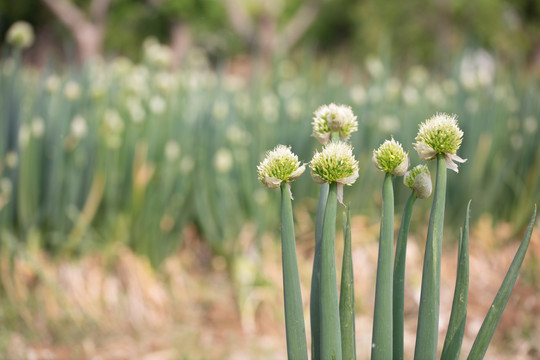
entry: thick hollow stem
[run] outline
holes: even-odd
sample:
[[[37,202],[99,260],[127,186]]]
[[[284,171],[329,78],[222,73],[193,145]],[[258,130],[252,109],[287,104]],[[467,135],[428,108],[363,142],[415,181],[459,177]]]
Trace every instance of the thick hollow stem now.
[[[312,341],[311,345],[312,355],[312,360],[320,360],[320,311],[319,307],[320,297],[320,272],[321,250],[324,216],[328,197],[329,185],[325,182],[321,187],[316,218],[315,239],[315,250],[311,283],[310,306],[311,332],[311,337]]]
[[[355,333],[354,302],[354,283],[351,238],[350,209],[347,208],[346,220],[344,228],[344,247],[343,256],[339,306],[341,333],[342,353],[343,359],[350,360],[356,360]]]
[[[337,283],[335,257],[335,236],[337,201],[337,184],[333,183],[329,185],[328,199],[325,211],[322,242],[321,247],[320,292],[320,321],[321,359],[342,360],[340,326]]]
[[[443,154],[437,155],[437,174],[432,207],[429,221],[424,260],[419,311],[417,334],[415,348],[415,360],[435,359],[437,354],[438,329],[439,321],[440,289],[441,255],[443,232],[446,189],[446,162]]]
[[[393,292],[393,360],[402,360],[404,356],[404,286],[407,242],[414,203],[417,198],[415,191],[411,191],[410,195],[405,206],[396,246],[396,253],[394,263]]]
[[[284,182],[281,186],[281,227],[282,249],[283,278],[286,333],[288,360],[304,359],[307,360],[307,349],[303,311],[301,292],[298,270],[295,243],[294,228],[292,206],[289,190]]]
[[[392,299],[393,271],[393,231],[394,209],[394,198],[392,180],[392,175],[387,172],[383,184],[383,197],[378,260],[376,286],[371,356],[371,360],[387,360],[392,358]]]

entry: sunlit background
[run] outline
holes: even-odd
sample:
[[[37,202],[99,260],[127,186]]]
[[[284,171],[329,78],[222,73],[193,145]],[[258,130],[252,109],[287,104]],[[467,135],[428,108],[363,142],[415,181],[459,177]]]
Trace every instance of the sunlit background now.
[[[457,257],[455,246],[467,202],[472,199],[470,303],[464,348],[469,348],[509,265],[535,203],[540,202],[540,3],[534,0],[363,1],[341,0],[23,0],[0,2],[0,359],[282,359],[286,357],[281,280],[279,194],[258,184],[255,169],[267,151],[279,143],[288,145],[307,163],[319,145],[311,135],[311,118],[318,106],[332,102],[350,105],[359,121],[359,130],[350,138],[360,165],[360,179],[344,192],[353,214],[352,238],[355,275],[358,359],[367,359],[370,348],[382,176],[371,163],[371,151],[391,136],[402,143],[416,166],[420,161],[412,146],[420,122],[437,112],[455,113],[465,134],[459,156],[468,159],[457,174],[449,172],[441,300],[441,339],[448,322]],[[540,238],[536,229],[518,282],[486,359],[538,359],[540,355]],[[306,318],[309,322],[308,301],[318,187],[307,174],[293,184],[298,254]],[[431,199],[420,202],[413,215],[406,284],[406,353],[412,355],[420,290],[422,254]],[[395,179],[397,225],[409,190]]]

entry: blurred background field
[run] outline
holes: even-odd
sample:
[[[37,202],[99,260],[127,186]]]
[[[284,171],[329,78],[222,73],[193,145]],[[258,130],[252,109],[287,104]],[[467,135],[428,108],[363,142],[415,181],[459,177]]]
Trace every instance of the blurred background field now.
[[[0,351],[5,359],[281,359],[285,356],[279,247],[279,195],[257,183],[255,170],[265,151],[280,143],[289,145],[307,163],[318,145],[311,135],[311,116],[317,106],[333,102],[350,105],[358,117],[359,129],[350,139],[360,164],[360,179],[344,192],[354,214],[353,239],[356,280],[358,352],[361,360],[369,350],[381,177],[371,162],[371,151],[390,136],[403,143],[415,165],[420,162],[412,147],[419,123],[438,111],[456,114],[466,136],[458,155],[468,159],[457,174],[449,173],[444,255],[441,329],[445,329],[455,274],[455,243],[466,204],[472,198],[471,301],[465,347],[469,346],[508,266],[533,207],[540,200],[540,5],[534,1],[429,2],[282,1],[96,0],[79,1],[47,0],[0,3],[0,34],[4,40],[8,29],[17,19],[30,22],[36,31],[32,46],[24,49],[6,41],[2,44],[0,70]],[[540,245],[536,229],[520,278],[487,359],[538,358],[540,329]],[[306,174],[293,184],[294,202],[304,301],[308,300],[318,186]],[[431,200],[422,201],[414,212],[407,289],[407,330],[414,335],[425,225]],[[403,208],[407,189],[396,179],[396,210]]]

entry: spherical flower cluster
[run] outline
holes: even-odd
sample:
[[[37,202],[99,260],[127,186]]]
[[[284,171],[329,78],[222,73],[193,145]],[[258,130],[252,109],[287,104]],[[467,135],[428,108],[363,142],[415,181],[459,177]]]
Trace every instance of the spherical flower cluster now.
[[[80,98],[81,94],[81,89],[78,83],[77,83],[73,81],[68,81],[70,82],[67,82],[64,88],[64,96],[69,100],[76,100]]]
[[[6,37],[6,41],[13,46],[22,49],[28,48],[33,44],[34,40],[34,32],[31,25],[26,22],[22,21],[17,21],[10,27],[7,33]]]
[[[331,183],[336,182],[340,184],[352,185],[358,177],[359,167],[357,161],[352,153],[352,146],[344,142],[331,142],[320,152],[316,152],[309,166],[314,180],[318,183]]]
[[[233,156],[229,150],[225,148],[221,148],[215,153],[214,158],[214,167],[218,173],[228,173],[232,168],[234,163]]]
[[[408,156],[401,144],[392,138],[391,140],[386,140],[378,149],[373,151],[373,155],[372,160],[375,166],[380,170],[386,173],[389,173],[396,176],[402,176],[406,173],[409,163]]]
[[[158,67],[168,67],[172,64],[173,56],[171,49],[168,46],[160,44],[155,38],[149,38],[144,41],[143,45],[144,51],[144,56],[146,60],[151,65]]]
[[[349,106],[332,104],[326,105],[322,105],[314,112],[314,116],[312,124],[313,128],[313,136],[323,144],[326,144],[330,142],[332,132],[338,133],[342,140],[346,140],[350,138],[351,134],[358,129],[357,117],[353,114],[352,110]]]
[[[271,151],[267,152],[265,159],[257,166],[258,176],[258,180],[265,186],[271,189],[280,187],[282,182],[290,182],[296,179],[304,172],[305,168],[298,159],[296,155],[291,152],[290,147],[283,145],[279,145]]]
[[[431,195],[432,191],[432,185],[430,173],[428,167],[425,165],[417,165],[405,174],[404,179],[404,184],[414,191],[417,197],[421,199],[427,198]]]
[[[457,156],[456,153],[462,142],[463,133],[458,126],[456,117],[442,113],[438,113],[421,124],[419,130],[417,137],[415,139],[417,142],[413,144],[421,159],[426,160],[430,160],[434,158],[439,154],[444,154],[447,161],[447,167],[458,172],[457,164],[452,161],[462,162],[467,161]]]

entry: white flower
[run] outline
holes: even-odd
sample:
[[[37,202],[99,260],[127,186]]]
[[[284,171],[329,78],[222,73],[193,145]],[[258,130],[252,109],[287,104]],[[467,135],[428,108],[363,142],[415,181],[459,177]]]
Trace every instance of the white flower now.
[[[119,56],[115,58],[111,64],[111,69],[114,74],[121,78],[126,76],[132,69],[133,65],[130,59],[122,56]]]
[[[40,117],[36,117],[32,120],[31,125],[32,133],[35,138],[41,138],[43,135],[45,128],[44,120]]]
[[[144,53],[144,57],[149,64],[160,67],[169,67],[172,63],[172,51],[168,46],[160,44],[156,39],[152,37],[145,40],[143,44]]]
[[[458,89],[457,85],[455,81],[451,79],[444,79],[442,83],[442,88],[446,94],[452,96],[456,94]]]
[[[322,105],[314,112],[314,116],[312,124],[313,130],[312,135],[323,144],[327,144],[330,142],[332,133],[337,133],[342,140],[346,140],[350,138],[351,134],[358,129],[357,117],[353,114],[352,110],[349,106],[332,104],[326,105]]]
[[[287,102],[286,109],[287,116],[292,120],[298,120],[302,114],[303,108],[304,107],[302,101],[296,97],[294,97],[289,101]]]
[[[409,85],[408,85],[403,88],[402,92],[402,96],[404,101],[406,105],[410,106],[414,105],[418,102],[419,98],[418,90],[413,86]]]
[[[104,125],[106,126],[107,130],[113,133],[121,133],[124,129],[124,123],[122,119],[117,111],[113,109],[107,109],[104,114]]]
[[[489,86],[493,83],[495,71],[495,61],[492,55],[483,49],[476,50],[478,51],[466,53],[461,62],[460,69],[460,79],[462,84],[466,89],[473,90],[478,87],[485,87]]]
[[[178,80],[173,73],[165,72],[160,72],[155,74],[153,79],[153,83],[156,88],[163,93],[167,94],[173,92],[178,86]]]
[[[533,116],[529,116],[524,119],[524,123],[523,125],[525,130],[530,134],[534,134],[536,131],[538,127],[538,123],[537,119]]]
[[[413,144],[421,159],[426,160],[430,160],[434,158],[439,154],[444,154],[447,162],[447,167],[453,171],[458,172],[458,168],[454,161],[462,163],[466,161],[455,154],[460,146],[462,141],[463,133],[459,127],[455,115],[451,116],[443,113],[438,113],[421,124],[416,139],[417,143]]]
[[[373,56],[369,56],[366,60],[366,67],[368,71],[373,78],[377,78],[381,77],[384,73],[384,66],[382,62],[379,58]]]
[[[28,125],[24,124],[22,124],[19,128],[19,145],[22,147],[26,147],[30,139],[30,129]]]
[[[60,88],[61,82],[60,78],[58,76],[53,74],[54,75],[51,75],[46,79],[45,86],[48,92],[53,93],[55,93]]]
[[[412,84],[416,86],[421,86],[425,84],[428,80],[429,78],[429,74],[425,67],[424,67],[420,65],[417,65],[412,67],[409,71],[409,78]]]
[[[153,114],[160,115],[164,113],[166,109],[166,102],[161,96],[155,95],[150,99],[149,105],[150,109]]]
[[[342,141],[331,142],[320,152],[315,153],[309,165],[314,179],[318,183],[331,183],[335,182],[350,185],[354,183],[358,177],[358,170],[359,172],[358,162],[355,158],[352,152],[352,146]]]
[[[76,100],[80,98],[81,92],[80,86],[76,83],[72,81],[70,81],[65,85],[64,90],[64,95],[67,99],[72,100]]]
[[[222,100],[217,100],[214,104],[212,109],[213,115],[216,120],[220,121],[225,119],[229,113],[229,105],[226,101]]]
[[[177,159],[179,157],[180,153],[180,147],[177,141],[173,140],[170,140],[166,143],[165,148],[165,156],[168,161],[173,161]]]
[[[224,148],[221,148],[215,153],[214,158],[214,166],[217,172],[220,173],[227,173],[232,169],[233,163],[233,158],[231,153],[228,149]]]
[[[191,173],[195,165],[195,163],[192,157],[190,156],[184,156],[180,162],[180,170],[183,175]]]
[[[278,120],[280,103],[279,99],[276,95],[272,93],[267,93],[269,94],[264,95],[262,99],[262,105],[261,103],[263,117],[269,124],[274,123]]]
[[[364,103],[366,99],[367,94],[365,88],[360,85],[354,85],[350,90],[350,94],[351,99],[355,104],[360,105]]]
[[[301,164],[296,155],[286,145],[277,145],[272,151],[268,151],[264,160],[257,166],[258,180],[265,186],[271,189],[280,187],[282,182],[288,183],[298,178],[305,171],[305,166]]]
[[[22,21],[17,21],[9,28],[6,37],[6,41],[11,45],[18,48],[23,49],[30,47],[34,41],[34,32],[32,27],[29,23]]]
[[[138,124],[143,122],[144,119],[146,115],[146,112],[141,102],[138,98],[134,97],[129,97],[126,101],[127,108],[130,116],[133,122]]]
[[[247,132],[243,130],[236,125],[231,125],[231,126],[227,128],[225,136],[226,136],[227,140],[234,144],[239,145],[244,145],[248,144],[251,140],[250,134]]]
[[[340,141],[328,143],[321,152],[316,152],[313,157],[309,165],[313,180],[318,183],[337,183],[337,195],[339,203],[343,203],[343,185],[352,185],[359,176],[359,169],[358,162],[355,158],[352,152],[353,148],[350,144]]]
[[[393,100],[399,96],[401,89],[401,81],[397,78],[393,77],[389,79],[389,80],[386,87],[386,94],[388,98]]]
[[[379,129],[381,132],[388,133],[395,133],[400,128],[400,124],[399,120],[396,116],[390,115],[384,115],[386,116],[382,116],[378,124]]]
[[[409,163],[408,154],[403,149],[402,145],[397,141],[392,138],[391,140],[386,140],[378,149],[373,151],[372,161],[377,168],[382,171],[397,176],[402,176],[406,173]]]
[[[425,96],[429,101],[435,105],[442,106],[445,102],[445,97],[441,88],[441,87],[434,83],[432,83],[425,87]]]
[[[425,165],[417,165],[405,174],[404,179],[404,184],[414,191],[417,197],[421,199],[428,198],[431,194],[432,190],[432,186],[430,173],[428,167]]]
[[[146,98],[149,92],[149,71],[146,67],[140,66],[135,66],[125,80],[125,85],[128,91],[129,92],[138,96]]]
[[[226,74],[223,78],[223,85],[225,89],[227,92],[236,93],[245,88],[246,84],[245,79],[240,76],[230,74]]]
[[[74,138],[79,140],[85,137],[87,133],[88,129],[87,126],[86,121],[82,116],[78,115],[73,118],[73,119],[71,123],[70,128],[71,133]]]
[[[16,167],[18,165],[19,159],[17,152],[13,151],[9,151],[6,155],[5,159],[5,163],[7,167],[12,169]]]

